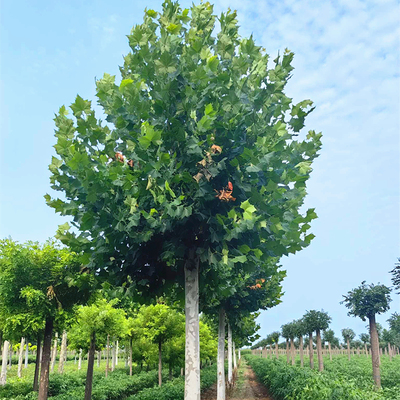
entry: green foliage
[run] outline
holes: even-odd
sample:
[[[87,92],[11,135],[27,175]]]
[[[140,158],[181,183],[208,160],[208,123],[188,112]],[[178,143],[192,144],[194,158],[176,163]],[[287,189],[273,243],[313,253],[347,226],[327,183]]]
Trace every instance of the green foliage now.
[[[352,329],[348,328],[343,328],[341,332],[344,340],[346,343],[346,341],[350,341],[351,342],[355,337],[356,336],[354,331]]]
[[[360,286],[348,292],[347,295],[343,295],[344,299],[341,303],[345,305],[349,310],[348,315],[360,317],[364,322],[368,318],[370,318],[377,314],[385,313],[389,308],[389,304],[391,300],[390,295],[390,289],[384,285],[377,285],[371,284],[367,286],[364,280]]]
[[[44,328],[44,322],[46,318],[50,318],[61,324],[75,304],[87,300],[91,282],[91,276],[86,273],[81,273],[81,264],[77,255],[53,241],[48,241],[42,245],[36,242],[29,242],[22,244],[7,239],[0,241],[0,309],[4,319],[3,329],[7,335],[14,335],[18,340],[22,336],[32,336]]]
[[[99,299],[89,306],[81,306],[77,308],[75,316],[75,322],[72,326],[68,334],[69,344],[72,349],[88,351],[90,344],[90,340],[92,333],[96,333],[96,350],[100,350],[105,347],[107,339],[107,334],[111,337],[123,338],[126,333],[127,327],[127,323],[125,317],[125,311],[114,307],[116,302],[108,302],[104,299]]]
[[[368,345],[370,342],[370,335],[366,333],[363,333],[359,335],[360,337],[360,339],[363,343]]]
[[[297,330],[296,321],[293,321],[293,322],[282,325],[281,328],[282,333],[281,334],[283,338],[288,339],[295,339],[293,338],[297,337]]]
[[[72,217],[78,234],[70,232],[68,224],[59,227],[58,238],[85,253],[85,261],[98,275],[119,284],[127,283],[131,292],[141,298],[164,290],[179,289],[183,282],[182,268],[194,247],[202,273],[201,290],[207,302],[229,297],[237,290],[230,280],[218,280],[215,285],[212,276],[238,276],[229,272],[235,267],[249,271],[260,268],[268,279],[275,274],[271,267],[283,255],[296,252],[307,246],[314,236],[307,231],[316,215],[313,208],[300,215],[312,164],[321,146],[321,135],[311,131],[303,141],[298,136],[305,118],[313,109],[310,99],[294,104],[283,92],[291,76],[293,53],[287,51],[270,63],[268,56],[252,39],[239,38],[236,12],[221,13],[219,33],[212,34],[217,19],[208,1],[182,11],[178,3],[166,0],[160,13],[146,11],[143,23],[134,27],[128,36],[131,52],[125,56],[121,72],[121,83],[107,73],[97,84],[97,97],[109,124],[104,126],[96,117],[90,102],[78,96],[71,106],[72,118],[63,105],[55,118],[57,143],[55,147],[57,154],[50,165],[52,189],[63,192],[64,201],[46,196],[46,202],[60,214]],[[229,181],[234,192],[226,193]]]
[[[397,263],[395,263],[395,268],[389,272],[393,273],[392,274],[392,280],[395,290],[399,291],[396,293],[400,294],[400,258],[399,258]]]
[[[307,333],[310,333],[319,330],[319,331],[328,329],[331,318],[327,312],[321,311],[311,310],[306,312],[303,318],[304,327]]]
[[[398,383],[400,378],[397,359],[397,365],[390,364],[388,359],[382,367],[382,383],[384,383],[384,389],[378,392],[374,390],[373,382],[370,371],[370,360],[363,358],[358,358],[351,363],[342,357],[334,358],[333,362],[325,361],[325,371],[321,373],[307,367],[291,366],[282,360],[262,359],[258,357],[246,355],[246,358],[253,369],[258,379],[264,383],[276,400],[400,400],[400,394]]]
[[[328,329],[323,332],[323,341],[328,342],[333,346],[339,347],[339,340],[335,335],[334,331],[330,329]]]
[[[135,395],[128,398],[127,400],[152,400],[156,399],[161,400],[177,400],[184,399],[184,378],[180,377],[166,383],[161,387],[148,388]],[[216,381],[217,377],[216,365],[204,368],[201,372],[201,389],[203,390],[209,387]]]

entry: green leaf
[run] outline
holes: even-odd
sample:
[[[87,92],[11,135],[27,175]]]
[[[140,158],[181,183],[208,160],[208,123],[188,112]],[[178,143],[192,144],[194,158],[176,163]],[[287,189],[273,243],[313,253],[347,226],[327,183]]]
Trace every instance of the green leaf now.
[[[211,103],[209,104],[207,104],[205,108],[205,115],[207,115],[212,114],[213,110],[213,107]]]
[[[210,70],[215,73],[216,72],[218,67],[219,61],[217,56],[212,56],[207,59],[207,65]]]
[[[122,80],[120,85],[119,90],[122,92],[125,87],[132,84],[133,82],[133,80],[131,79],[126,79]]]
[[[294,167],[299,168],[299,172],[304,175],[311,171],[312,170],[311,166],[311,162],[309,161],[304,161],[299,163]]]
[[[156,17],[158,13],[155,11],[151,9],[150,9],[146,11],[146,13],[149,17],[154,18]]]
[[[234,258],[230,260],[234,263],[238,262],[241,263],[245,263],[247,261],[247,257],[244,255],[235,257]]]
[[[256,208],[252,205],[250,203],[247,199],[246,201],[241,203],[240,207],[244,210],[243,217],[245,220],[249,220],[253,219],[253,214],[256,210]]]
[[[181,25],[177,24],[170,23],[167,27],[168,32],[169,32],[173,34],[178,34],[180,31]]]
[[[170,194],[173,198],[176,198],[176,195],[175,194],[170,187],[169,183],[167,182],[169,181],[165,181],[165,188]]]
[[[245,254],[246,254],[251,250],[249,246],[247,245],[243,245],[239,247],[239,251]]]

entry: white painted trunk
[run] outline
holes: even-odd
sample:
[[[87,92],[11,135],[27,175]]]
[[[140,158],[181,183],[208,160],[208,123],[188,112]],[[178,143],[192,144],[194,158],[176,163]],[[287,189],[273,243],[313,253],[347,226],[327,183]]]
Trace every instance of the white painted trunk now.
[[[239,347],[238,354],[238,358],[240,361],[241,357],[241,350]]]
[[[28,366],[29,348],[29,344],[28,340],[26,340],[25,351],[25,361],[24,368],[26,369]]]
[[[12,357],[13,353],[12,346],[13,346],[11,342],[10,341],[9,348],[9,360],[8,369],[11,369],[12,365]]]
[[[192,260],[190,260],[185,266],[185,318],[186,322],[185,329],[185,393],[184,400],[200,400],[200,349],[199,326],[199,270],[198,261]],[[193,268],[190,268],[190,263],[195,261]]]
[[[78,366],[78,370],[80,370],[82,366],[82,349],[80,349],[79,353]]]
[[[22,377],[22,373],[23,357],[24,348],[25,342],[25,338],[21,338],[20,348],[18,362],[18,366],[17,375],[20,379]]]
[[[232,366],[233,362],[232,355],[232,333],[231,328],[229,322],[228,325],[228,383],[230,386],[233,382],[233,370]]]
[[[234,370],[238,369],[237,368],[237,362],[236,355],[235,342],[233,342],[233,362]]]
[[[113,341],[112,354],[112,362],[111,371],[114,371],[116,363],[116,341]]]
[[[217,371],[217,400],[225,400],[225,371],[224,367],[225,359],[225,312],[222,307],[219,312],[219,316],[218,339],[218,348]]]
[[[7,365],[8,361],[9,345],[9,341],[5,340],[3,344],[2,362],[2,366],[0,378],[0,385],[5,385],[7,380]]]
[[[64,330],[63,332],[61,345],[59,361],[58,369],[58,373],[62,374],[64,369],[64,362],[66,354],[67,342],[67,332]]]
[[[98,367],[100,367],[101,355],[101,351],[98,351],[97,364]]]
[[[58,334],[56,331],[54,342],[53,349],[51,357],[51,361],[50,370],[52,372],[54,371],[54,367],[55,365],[57,352],[58,340]]]
[[[119,342],[117,339],[116,344],[116,354],[115,363],[116,367],[118,365],[119,349]]]

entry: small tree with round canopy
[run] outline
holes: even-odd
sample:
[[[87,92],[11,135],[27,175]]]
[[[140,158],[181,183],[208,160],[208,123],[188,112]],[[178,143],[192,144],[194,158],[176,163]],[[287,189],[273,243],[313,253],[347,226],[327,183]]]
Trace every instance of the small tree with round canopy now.
[[[307,334],[307,330],[304,322],[303,319],[299,319],[294,321],[294,328],[295,337],[299,339],[299,344],[300,362],[302,368],[304,365],[304,353],[303,336]]]
[[[350,347],[351,340],[352,341],[356,335],[354,331],[352,329],[348,328],[345,328],[341,331],[344,341],[347,345],[348,360],[350,360],[351,356]]]
[[[316,332],[317,350],[318,363],[319,367],[319,371],[323,371],[324,367],[323,363],[322,350],[321,335],[321,331],[328,329],[331,318],[327,312],[321,311],[311,310],[307,311],[303,318],[306,329],[309,333],[314,331]],[[312,336],[311,339],[312,342]],[[311,348],[311,342],[310,345]],[[311,361],[311,355],[310,358]]]
[[[335,337],[335,335],[334,331],[330,329],[326,329],[323,333],[323,338],[324,342],[328,342],[328,347],[330,358],[331,362],[332,360],[332,345],[336,347],[339,347],[339,339]]]
[[[291,358],[292,365],[296,364],[295,363],[294,352],[294,339],[296,334],[294,321],[290,323],[288,323],[281,326],[281,332],[282,330],[281,336],[285,338],[286,340],[286,347],[287,363],[289,363],[289,359]],[[290,344],[290,354],[289,351],[289,342]]]
[[[373,374],[375,384],[379,389],[381,386],[381,382],[379,364],[380,364],[379,345],[379,340],[376,319],[376,314],[380,314],[385,312],[390,308],[389,304],[391,300],[390,295],[390,290],[387,286],[379,284],[377,285],[372,284],[368,285],[363,281],[360,286],[350,291],[345,295],[343,295],[344,299],[342,302],[349,310],[348,315],[360,317],[364,321],[368,318],[370,331]]]

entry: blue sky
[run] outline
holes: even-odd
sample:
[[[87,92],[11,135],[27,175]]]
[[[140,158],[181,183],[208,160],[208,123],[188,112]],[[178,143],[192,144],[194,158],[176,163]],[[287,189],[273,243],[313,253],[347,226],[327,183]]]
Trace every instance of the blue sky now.
[[[319,219],[313,223],[312,230],[316,237],[307,250],[282,260],[288,275],[283,285],[285,293],[282,304],[259,316],[262,337],[283,324],[301,316],[308,309],[325,309],[332,317],[332,327],[338,336],[343,327],[351,327],[358,333],[365,331],[365,323],[358,319],[347,317],[345,307],[339,304],[344,293],[360,284],[362,280],[390,285],[390,270],[400,255],[399,218],[400,159],[399,149],[400,63],[399,59],[400,11],[397,0],[360,1],[356,0],[297,0],[269,1],[218,0],[214,3],[217,14],[228,8],[237,9],[241,36],[248,36],[253,33],[258,45],[262,45],[272,57],[287,47],[295,52],[294,74],[285,91],[295,102],[310,98],[318,108],[308,118],[306,128],[323,132],[323,147],[308,185],[307,207],[316,207]],[[65,221],[46,205],[42,195],[50,191],[48,165],[54,152],[54,114],[62,104],[70,105],[78,92],[82,97],[94,100],[95,82],[105,72],[118,75],[118,67],[129,50],[126,36],[134,24],[141,23],[144,7],[160,10],[161,1],[72,1],[64,2],[3,0],[1,4],[0,43],[1,47],[0,162],[0,238],[11,235],[17,241],[34,240],[43,241],[54,234],[57,226]],[[399,311],[400,297],[394,294],[391,312]],[[386,326],[387,315],[378,317],[378,322]],[[181,6],[190,7],[190,1],[181,1]]]

